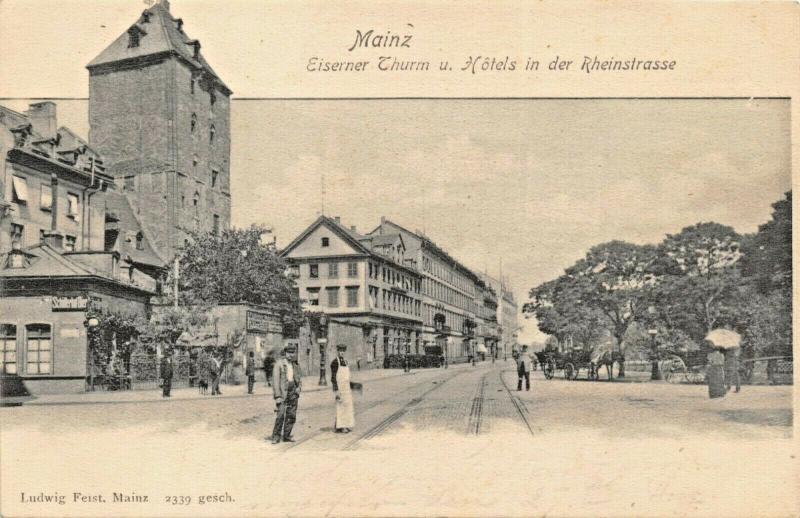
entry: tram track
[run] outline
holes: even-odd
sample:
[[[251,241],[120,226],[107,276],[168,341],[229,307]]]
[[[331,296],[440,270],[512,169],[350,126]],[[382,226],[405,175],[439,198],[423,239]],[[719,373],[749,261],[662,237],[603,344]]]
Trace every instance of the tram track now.
[[[480,433],[483,417],[483,406],[486,383],[486,379],[489,374],[488,372],[481,377],[478,387],[477,393],[473,399],[467,426],[466,435],[479,435]]]
[[[500,380],[508,395],[520,418],[531,435],[535,435],[532,427],[526,416],[529,412],[528,408],[522,400],[514,395],[509,387],[503,377],[503,372],[511,372],[509,371],[500,371],[499,376]]]
[[[387,417],[358,437],[352,440],[342,448],[345,451],[351,451],[357,449],[363,441],[371,439],[380,435],[403,417],[429,395],[440,388],[445,384],[453,379],[470,371],[462,370],[437,383],[434,387],[428,389],[421,394],[409,401],[399,409]]]

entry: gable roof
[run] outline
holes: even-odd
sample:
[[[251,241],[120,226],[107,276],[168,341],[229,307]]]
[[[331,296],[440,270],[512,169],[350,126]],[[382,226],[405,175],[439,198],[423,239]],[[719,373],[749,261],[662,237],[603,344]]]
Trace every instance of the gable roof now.
[[[311,233],[321,226],[324,226],[330,230],[359,252],[370,255],[371,251],[360,241],[365,237],[351,230],[350,230],[328,217],[321,215],[308,227],[302,232],[286,247],[281,251],[280,256],[284,257],[308,237]]]
[[[118,219],[119,235],[117,239],[117,251],[124,257],[129,257],[133,262],[161,268],[167,263],[152,245],[148,236],[137,217],[127,197],[122,194],[108,191],[106,195],[106,211]],[[124,238],[123,234],[128,232],[143,233],[142,250],[137,249],[136,245]]]
[[[203,70],[209,74],[216,80],[223,91],[228,95],[232,93],[208,63],[199,51],[200,42],[190,38],[183,30],[183,23],[182,19],[173,18],[169,11],[169,1],[161,0],[143,12],[142,15],[133,25],[106,48],[85,67],[91,71],[94,67],[166,53],[177,56],[197,68]],[[136,31],[140,33],[139,45],[135,47],[128,47],[129,31]],[[199,48],[195,54],[195,46]]]

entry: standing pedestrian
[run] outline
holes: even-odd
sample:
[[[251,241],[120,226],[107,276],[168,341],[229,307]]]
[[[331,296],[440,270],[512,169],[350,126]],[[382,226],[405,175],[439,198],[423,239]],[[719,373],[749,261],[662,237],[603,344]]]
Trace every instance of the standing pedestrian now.
[[[708,355],[708,363],[706,375],[708,381],[709,395],[710,398],[717,398],[724,397],[726,393],[724,371],[725,357],[721,349],[716,347]]]
[[[272,443],[276,444],[282,441],[287,442],[295,442],[291,435],[292,429],[296,419],[297,408],[301,387],[301,381],[299,367],[295,364],[296,350],[293,345],[286,345],[283,350],[281,358],[274,364],[272,383],[274,398],[277,408],[277,413],[271,439]]]
[[[331,377],[332,387],[335,395],[336,407],[335,423],[334,428],[336,433],[349,433],[355,424],[354,417],[354,407],[350,379],[350,373],[348,364],[344,356],[346,351],[346,345],[342,344],[337,344],[337,355],[331,363]]]
[[[253,390],[255,381],[255,362],[254,351],[249,351],[245,369],[245,374],[247,377],[248,394],[253,394]]]
[[[162,361],[161,369],[162,385],[162,397],[171,397],[171,386],[173,375],[173,367],[172,354],[170,350],[167,350]]]
[[[740,392],[739,358],[740,348],[736,347],[737,348],[726,349],[724,353],[725,359],[725,381],[726,391],[730,391],[731,387],[735,387],[735,392]]]
[[[264,359],[264,367],[266,383],[267,386],[271,386],[271,382],[273,374],[273,370],[275,363],[275,359],[271,350],[269,353],[267,353]]]
[[[518,353],[517,359],[518,381],[517,390],[521,392],[522,388],[523,378],[525,379],[526,391],[530,391],[530,372],[532,364],[532,359],[528,351],[528,346],[523,344],[521,353]]]
[[[221,380],[223,372],[224,362],[224,358],[218,356],[218,353],[212,353],[210,365],[211,369],[212,379],[212,396],[217,395],[222,395],[219,387]]]

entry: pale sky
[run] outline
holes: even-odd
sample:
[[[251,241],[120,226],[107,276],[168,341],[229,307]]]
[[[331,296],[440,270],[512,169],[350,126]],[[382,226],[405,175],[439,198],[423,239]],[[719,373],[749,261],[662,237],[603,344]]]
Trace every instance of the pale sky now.
[[[470,268],[497,275],[501,258],[521,307],[530,288],[561,273],[595,244],[614,239],[650,244],[695,222],[714,221],[732,226],[740,232],[752,232],[770,217],[770,205],[791,187],[789,100],[431,100],[270,101],[238,100],[232,104],[232,176],[233,222],[237,227],[259,222],[274,227],[280,246],[289,242],[318,215],[321,207],[321,175],[326,183],[325,213],[367,232],[385,215],[412,230],[420,229]],[[28,16],[15,1],[0,5],[0,41],[0,93],[0,103],[21,111],[28,103],[22,97],[86,97],[88,76],[83,66],[134,21],[145,5],[137,2],[102,3],[92,16],[76,16],[71,24],[60,24],[62,18],[87,6],[86,2],[70,0],[36,13],[36,21],[20,31],[5,15]],[[240,96],[262,95],[247,68],[230,65],[242,58],[229,33],[215,34],[214,23],[229,23],[225,14],[174,0],[173,11],[185,19],[187,32],[203,42],[203,54],[228,85]],[[85,136],[88,132],[86,101],[58,101],[59,121]],[[520,341],[541,339],[529,320]],[[16,51],[7,52],[10,40]]]

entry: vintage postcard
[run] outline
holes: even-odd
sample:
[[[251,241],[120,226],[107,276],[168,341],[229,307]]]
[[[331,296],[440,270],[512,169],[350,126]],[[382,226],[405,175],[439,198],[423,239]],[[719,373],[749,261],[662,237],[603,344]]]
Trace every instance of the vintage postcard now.
[[[796,2],[393,1],[149,0],[0,0],[0,515],[5,517],[132,516],[576,516],[798,516],[800,512],[794,407],[793,164],[797,164],[800,10]]]

